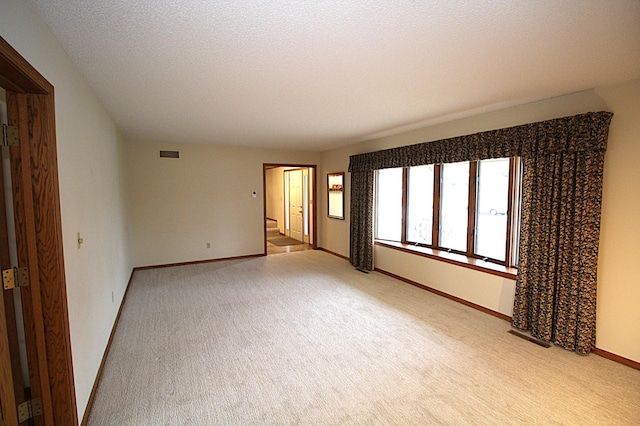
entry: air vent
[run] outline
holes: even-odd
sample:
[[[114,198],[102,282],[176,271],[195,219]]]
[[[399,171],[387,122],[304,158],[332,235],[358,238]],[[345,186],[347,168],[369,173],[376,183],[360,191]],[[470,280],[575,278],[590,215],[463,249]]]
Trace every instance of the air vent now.
[[[176,159],[180,158],[179,151],[174,151],[160,150],[159,153],[160,158],[172,158]]]
[[[532,337],[514,330],[510,330],[507,332],[523,339],[531,342],[543,347],[547,348],[551,347],[551,343],[543,341]]]

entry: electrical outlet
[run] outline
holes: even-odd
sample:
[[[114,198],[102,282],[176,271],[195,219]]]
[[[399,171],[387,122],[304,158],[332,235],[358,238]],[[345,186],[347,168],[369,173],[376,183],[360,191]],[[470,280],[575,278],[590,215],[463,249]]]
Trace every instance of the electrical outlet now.
[[[206,247],[207,249],[211,248],[211,243],[209,242],[206,243]]]
[[[113,304],[115,300],[114,297],[114,293],[112,290],[111,295],[112,302]]]

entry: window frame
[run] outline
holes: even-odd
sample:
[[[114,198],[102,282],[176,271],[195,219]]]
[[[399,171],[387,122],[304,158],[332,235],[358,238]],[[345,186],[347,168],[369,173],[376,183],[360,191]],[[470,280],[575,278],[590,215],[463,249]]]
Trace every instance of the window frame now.
[[[407,239],[408,211],[408,185],[409,167],[402,167],[402,207],[401,240],[397,242],[405,249],[415,248],[422,253],[442,253],[454,256],[465,256],[469,262],[476,266],[481,263],[488,263],[502,266],[511,270],[517,270],[519,224],[522,187],[522,160],[518,157],[509,157],[509,174],[505,252],[505,261],[475,254],[478,186],[478,161],[469,161],[469,174],[467,236],[466,250],[457,250],[441,246],[440,241],[441,202],[442,184],[442,164],[434,164],[432,243],[428,244],[411,241]],[[389,242],[389,240],[380,239],[376,236],[374,241],[382,243]],[[395,246],[393,243],[388,246]]]

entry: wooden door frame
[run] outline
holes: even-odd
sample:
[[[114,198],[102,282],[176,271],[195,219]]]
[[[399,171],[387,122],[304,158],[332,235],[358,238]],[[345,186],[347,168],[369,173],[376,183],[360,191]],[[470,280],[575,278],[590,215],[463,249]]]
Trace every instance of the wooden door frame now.
[[[41,398],[44,411],[42,419],[36,419],[37,424],[54,424],[77,425],[78,419],[75,390],[68,313],[60,207],[55,122],[54,87],[0,36],[0,86],[6,90],[9,125],[19,126],[20,147],[10,147],[19,265],[28,268],[31,284],[21,290],[30,367],[32,398]]]
[[[313,203],[312,207],[309,212],[309,217],[313,224],[310,234],[312,241],[311,247],[316,250],[317,246],[317,210],[316,206],[317,202],[317,165],[300,164],[296,163],[292,164],[282,163],[263,163],[263,217],[264,239],[264,255],[267,256],[267,230],[265,225],[267,216],[266,177],[266,173],[268,169],[280,167],[292,167],[302,169],[313,169],[313,178],[309,182]]]

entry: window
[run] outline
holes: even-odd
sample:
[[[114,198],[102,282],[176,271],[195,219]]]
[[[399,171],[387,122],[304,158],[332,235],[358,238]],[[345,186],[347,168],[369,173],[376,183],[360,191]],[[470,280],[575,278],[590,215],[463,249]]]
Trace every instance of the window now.
[[[475,254],[485,257],[502,261],[506,261],[506,250],[509,196],[509,181],[510,163],[508,159],[497,159],[493,160],[478,161],[476,224],[475,231]]]
[[[467,246],[469,176],[469,162],[464,162],[460,163],[455,163],[445,164],[441,166],[442,172],[440,202],[440,209],[439,246],[445,248],[460,251],[466,251]]]
[[[407,215],[407,231],[406,239],[415,242],[431,246],[433,237],[432,233],[433,229],[433,205],[434,183],[434,165],[426,165],[422,166],[412,167],[408,169],[408,192]]]
[[[403,169],[399,168],[379,170],[377,174],[376,191],[376,238],[395,241],[400,241],[402,232],[403,200]]]
[[[466,255],[472,258],[494,262],[508,267],[517,265],[521,175],[520,161],[516,158],[501,158],[477,161],[378,170],[376,182],[376,239],[388,240]]]

